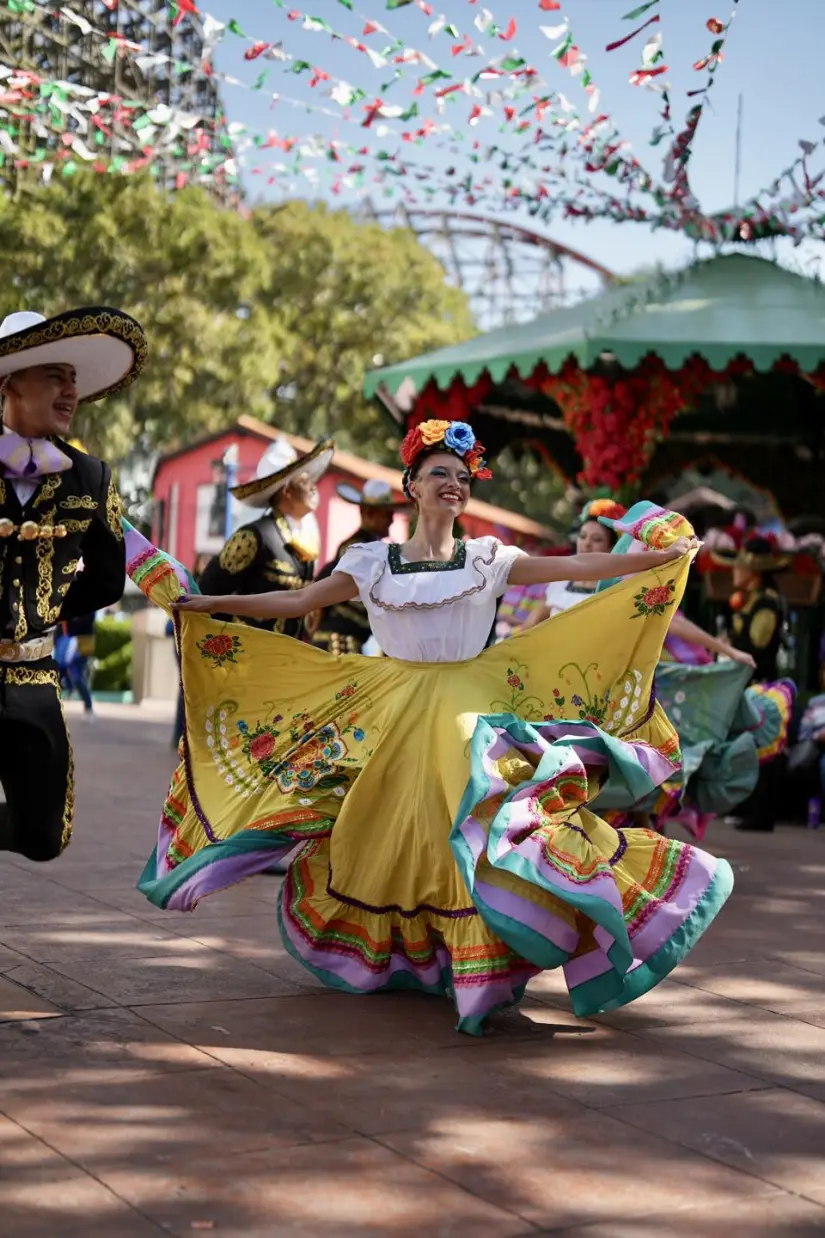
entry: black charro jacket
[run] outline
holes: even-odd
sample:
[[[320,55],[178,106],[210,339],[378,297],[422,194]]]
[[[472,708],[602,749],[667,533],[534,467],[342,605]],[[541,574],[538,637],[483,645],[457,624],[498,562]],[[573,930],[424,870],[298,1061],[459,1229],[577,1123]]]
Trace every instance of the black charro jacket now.
[[[40,635],[62,620],[68,620],[111,605],[122,597],[125,584],[125,547],[121,519],[121,503],[108,465],[58,439],[52,440],[73,463],[66,471],[45,476],[23,507],[9,477],[0,477],[0,638],[22,640]]]
[[[290,541],[290,530],[285,520],[276,513],[269,513],[239,528],[231,535],[218,555],[211,560],[199,579],[199,587],[204,594],[218,596],[232,594],[249,595],[302,588],[312,580],[316,561],[302,558]],[[304,619],[258,619],[234,617],[232,621],[302,639],[305,633]]]

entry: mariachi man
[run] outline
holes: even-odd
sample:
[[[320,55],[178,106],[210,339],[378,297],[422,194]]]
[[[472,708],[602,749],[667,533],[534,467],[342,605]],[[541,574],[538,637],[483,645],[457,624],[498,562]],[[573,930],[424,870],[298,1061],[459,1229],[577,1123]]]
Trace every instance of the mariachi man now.
[[[255,479],[231,488],[232,497],[250,507],[266,510],[259,518],[238,528],[229,538],[218,555],[207,565],[199,581],[202,591],[210,595],[253,594],[300,588],[311,581],[320,549],[317,522],[314,515],[319,499],[317,482],[330,465],[334,452],[334,442],[322,440],[309,452],[299,455],[284,437],[279,437],[260,459]],[[248,624],[301,639],[305,636],[304,619],[247,619]]]
[[[57,625],[115,603],[122,597],[126,575],[120,501],[108,465],[65,442],[77,405],[122,390],[135,379],[146,361],[146,339],[138,323],[118,310],[85,307],[47,319],[30,311],[11,314],[0,325],[0,392],[3,396],[0,441],[0,780],[6,801],[0,804],[0,850],[13,851],[37,862],[55,859],[69,842],[73,821],[74,792],[72,751],[61,707],[59,673],[52,656]]]
[[[730,641],[735,648],[751,655],[755,662],[752,683],[768,686],[780,678],[778,660],[782,645],[785,620],[785,606],[777,577],[790,564],[790,556],[780,553],[771,538],[750,533],[736,551],[715,550],[713,557],[717,563],[732,568],[732,583]],[[757,786],[748,799],[738,806],[735,815],[728,819],[739,831],[772,832],[781,807],[782,761],[776,758],[761,764]]]
[[[392,489],[388,483],[373,478],[366,482],[360,491],[347,483],[337,485],[337,493],[346,502],[360,505],[360,526],[356,533],[340,544],[334,558],[319,572],[317,580],[331,575],[343,554],[353,545],[380,541],[388,536],[396,513],[410,505],[404,500],[395,500]],[[312,638],[313,644],[333,654],[360,653],[372,634],[365,606],[358,599],[329,608],[322,613]]]

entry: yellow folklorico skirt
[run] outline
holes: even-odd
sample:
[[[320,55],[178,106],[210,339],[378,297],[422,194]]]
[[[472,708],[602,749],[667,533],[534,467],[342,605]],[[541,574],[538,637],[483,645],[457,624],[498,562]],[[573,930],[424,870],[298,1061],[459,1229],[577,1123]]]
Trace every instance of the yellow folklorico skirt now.
[[[583,1016],[625,1004],[660,982],[698,940],[730,893],[733,878],[727,862],[645,830],[614,830],[596,813],[629,807],[675,774],[679,759],[677,735],[653,698],[653,679],[670,615],[680,600],[688,570],[687,559],[621,583],[563,614],[464,663],[423,664],[350,655],[336,657],[292,639],[197,614],[179,613],[177,621],[185,710],[181,760],[162,811],[158,843],[138,886],[155,905],[181,911],[292,854],[279,897],[280,926],[286,946],[302,964],[332,987],[363,994],[408,986],[453,997],[462,1030],[477,1034],[489,1013],[520,998],[529,979],[542,969],[563,967],[575,1013]],[[151,598],[166,608],[187,587],[184,570],[128,527],[129,573]]]

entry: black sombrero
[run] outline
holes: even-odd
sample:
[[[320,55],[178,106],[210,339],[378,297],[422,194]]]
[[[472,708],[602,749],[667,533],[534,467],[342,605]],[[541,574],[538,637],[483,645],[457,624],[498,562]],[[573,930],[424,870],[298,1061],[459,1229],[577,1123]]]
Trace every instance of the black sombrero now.
[[[139,323],[121,311],[107,307],[85,307],[61,313],[48,319],[37,313],[22,311],[10,314],[0,324],[0,382],[19,370],[51,364],[71,365],[75,369],[79,403],[91,402],[123,390],[135,380],[145,365],[148,352],[146,337]]]
[[[784,570],[792,563],[793,554],[779,552],[770,540],[756,535],[747,539],[739,549],[715,548],[711,553],[711,558],[716,565],[731,569],[738,566],[754,572],[774,572]]]

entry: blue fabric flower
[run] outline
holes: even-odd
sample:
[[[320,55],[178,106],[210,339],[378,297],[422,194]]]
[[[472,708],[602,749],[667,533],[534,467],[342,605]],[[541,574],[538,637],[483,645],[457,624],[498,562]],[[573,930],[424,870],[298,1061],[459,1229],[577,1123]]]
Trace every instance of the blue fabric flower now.
[[[353,732],[354,739],[358,742],[362,742],[365,737],[365,732],[360,728],[356,728]]]
[[[469,424],[455,420],[447,430],[444,437],[445,446],[451,450],[462,456],[468,452],[474,447],[476,440],[475,436]]]

